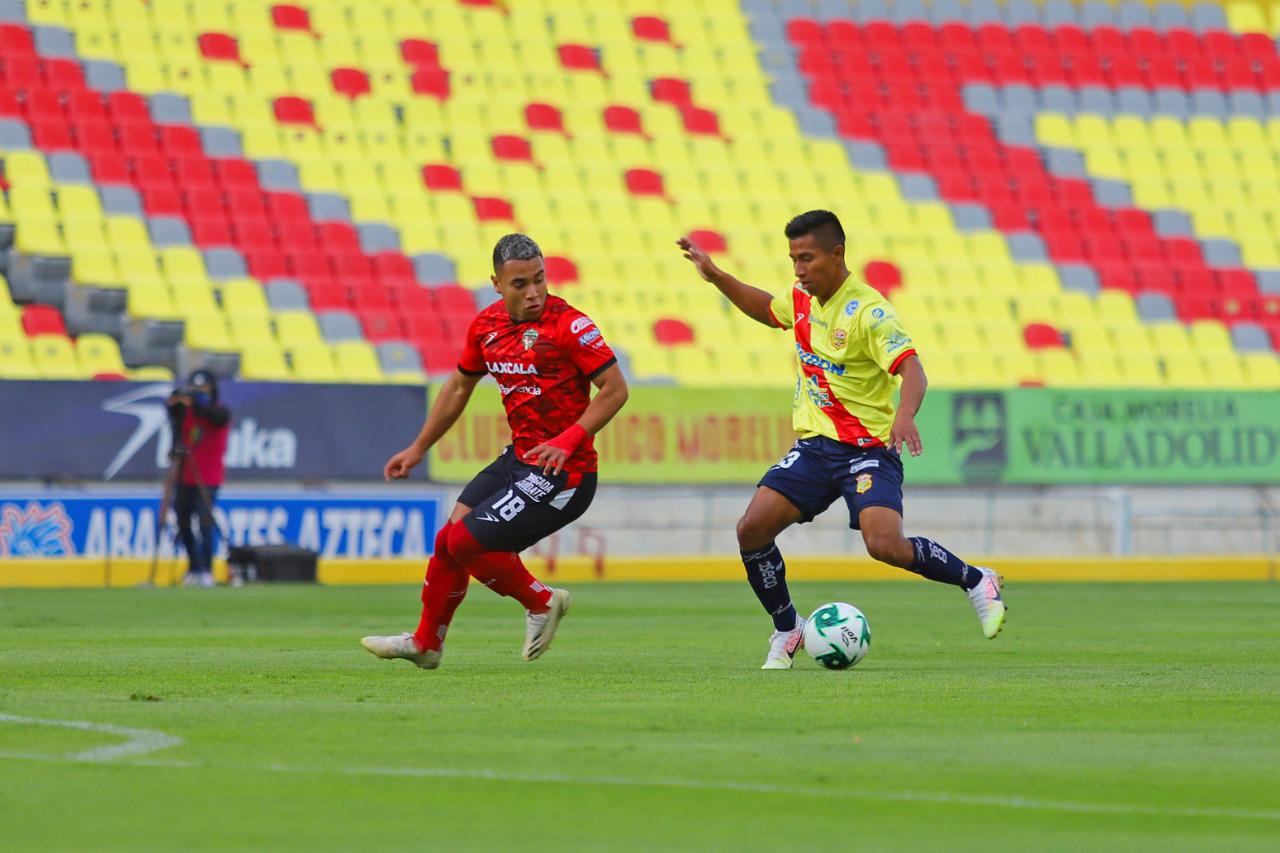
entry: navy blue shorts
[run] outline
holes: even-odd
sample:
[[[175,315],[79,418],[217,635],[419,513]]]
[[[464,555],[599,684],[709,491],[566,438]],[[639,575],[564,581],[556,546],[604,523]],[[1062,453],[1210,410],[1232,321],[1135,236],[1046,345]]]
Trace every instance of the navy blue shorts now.
[[[570,487],[567,473],[545,475],[535,466],[519,461],[510,444],[500,456],[473,478],[459,496],[458,502],[473,509],[461,520],[478,542],[490,550],[508,552],[523,551],[582,516],[591,504],[596,489],[597,474],[593,472],[580,475],[580,481]]]
[[[802,523],[809,522],[828,508],[838,497],[843,496],[850,513],[850,528],[859,529],[858,517],[861,510],[875,506],[889,507],[902,514],[903,466],[898,455],[885,448],[860,448],[822,436],[798,440],[787,454],[765,474],[758,484],[776,490],[803,513]]]

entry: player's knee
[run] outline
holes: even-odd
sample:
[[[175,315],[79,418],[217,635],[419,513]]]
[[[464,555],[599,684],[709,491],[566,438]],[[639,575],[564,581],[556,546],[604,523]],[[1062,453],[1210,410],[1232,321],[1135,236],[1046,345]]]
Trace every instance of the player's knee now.
[[[744,515],[737,521],[736,532],[740,550],[747,551],[754,551],[766,547],[772,539],[771,533],[748,515]]]
[[[870,532],[864,532],[864,542],[869,555],[875,560],[893,565],[901,565],[903,551],[902,546],[905,542],[908,552],[911,544],[897,534]]]
[[[453,559],[466,562],[484,549],[467,528],[463,522],[459,521],[448,526],[448,532],[446,538],[446,551]]]
[[[434,542],[434,553],[441,555],[443,557],[449,556],[449,534],[454,522],[446,522],[437,533]]]

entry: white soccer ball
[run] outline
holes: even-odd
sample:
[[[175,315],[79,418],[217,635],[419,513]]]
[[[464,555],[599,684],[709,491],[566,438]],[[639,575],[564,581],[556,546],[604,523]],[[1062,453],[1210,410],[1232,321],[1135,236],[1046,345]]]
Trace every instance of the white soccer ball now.
[[[822,605],[809,616],[804,628],[805,649],[819,663],[826,668],[838,670],[852,667],[862,660],[869,651],[871,640],[869,624],[863,613],[857,608],[847,603],[835,602]]]

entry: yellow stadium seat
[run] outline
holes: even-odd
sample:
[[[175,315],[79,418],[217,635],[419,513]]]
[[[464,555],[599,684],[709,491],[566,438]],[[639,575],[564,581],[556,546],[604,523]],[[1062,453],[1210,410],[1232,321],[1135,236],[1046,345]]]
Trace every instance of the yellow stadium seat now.
[[[77,358],[83,373],[89,376],[101,374],[125,374],[126,369],[122,359],[119,347],[115,339],[107,335],[95,333],[85,333],[76,338],[75,349]]]
[[[308,311],[280,311],[273,315],[277,339],[282,346],[291,349],[302,345],[319,344],[323,342],[315,316]]]
[[[30,345],[26,337],[13,336],[15,337],[0,337],[0,378],[9,379],[36,379],[41,378],[41,374],[32,359]]]
[[[224,281],[220,287],[221,305],[226,314],[252,314],[265,316],[271,312],[263,289],[259,283],[252,279],[241,278]]]
[[[363,341],[346,341],[333,346],[333,354],[338,372],[343,381],[364,382],[379,382],[385,379],[376,353],[371,345]]]
[[[224,315],[216,312],[186,314],[184,333],[184,343],[189,350],[215,352],[232,352],[235,348],[229,333]]]
[[[166,284],[154,283],[129,284],[127,298],[128,312],[131,317],[162,320],[176,320],[181,316],[172,300],[171,292]]]
[[[301,381],[330,382],[342,381],[329,346],[322,343],[300,343],[289,348],[289,359],[295,378]]]
[[[259,342],[245,345],[241,348],[240,373],[245,379],[260,381],[290,381],[293,377],[285,358],[284,352],[273,342]]]
[[[133,381],[152,382],[166,382],[171,383],[175,380],[173,371],[163,366],[144,366],[142,367],[129,369],[125,375]]]
[[[71,341],[63,335],[37,335],[30,340],[30,348],[33,361],[42,378],[72,380],[89,378],[77,360]]]
[[[1252,353],[1242,356],[1241,361],[1242,368],[1252,387],[1263,389],[1280,389],[1280,357],[1273,353]]]

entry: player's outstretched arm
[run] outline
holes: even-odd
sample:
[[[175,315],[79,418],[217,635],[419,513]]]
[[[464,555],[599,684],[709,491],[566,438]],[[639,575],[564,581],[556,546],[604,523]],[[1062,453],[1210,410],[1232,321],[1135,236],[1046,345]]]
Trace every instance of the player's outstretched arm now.
[[[901,445],[905,443],[912,456],[919,456],[923,450],[918,428],[915,423],[915,416],[921,406],[927,387],[927,378],[920,357],[911,354],[898,365],[897,373],[902,377],[898,410],[890,431],[890,448],[899,453]]]
[[[684,253],[684,257],[692,263],[704,279],[714,285],[745,315],[769,327],[778,328],[769,308],[774,297],[768,292],[744,283],[719,268],[705,251],[687,238],[681,238],[676,244]]]
[[[527,461],[531,464],[542,468],[544,473],[558,473],[583,440],[598,433],[621,410],[629,395],[625,379],[620,368],[615,364],[592,379],[598,390],[577,422],[563,433],[550,441],[538,445],[530,450]]]
[[[394,455],[384,466],[384,476],[387,480],[407,478],[411,470],[421,461],[425,454],[452,426],[463,412],[481,376],[465,374],[456,370],[441,387],[434,400],[420,433],[408,447]]]

